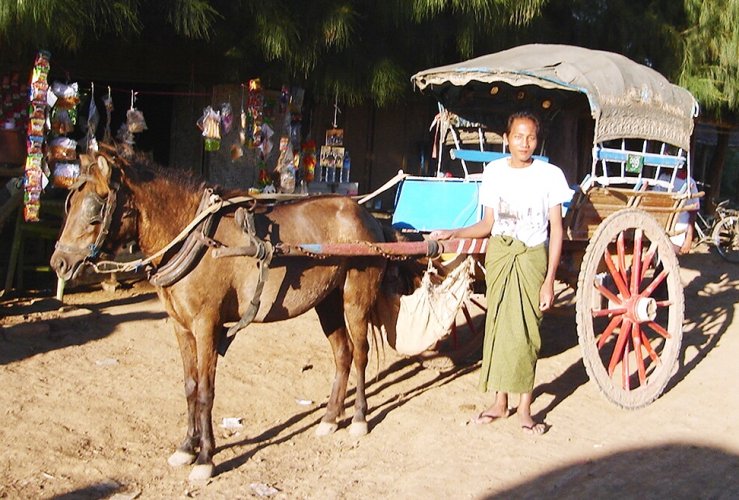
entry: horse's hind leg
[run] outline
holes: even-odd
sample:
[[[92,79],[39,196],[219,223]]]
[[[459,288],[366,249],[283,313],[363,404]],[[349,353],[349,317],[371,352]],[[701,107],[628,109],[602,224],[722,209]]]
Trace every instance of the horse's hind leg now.
[[[353,359],[356,372],[356,387],[355,410],[349,431],[352,436],[361,436],[367,434],[368,428],[366,417],[368,407],[366,399],[366,369],[368,361],[369,344],[368,339],[368,328],[371,310],[378,296],[382,272],[379,268],[368,267],[362,270],[348,270],[343,295],[343,299],[346,322],[353,347]]]
[[[339,290],[334,290],[330,295],[315,307],[323,330],[330,343],[333,352],[335,364],[335,375],[330,396],[325,413],[316,432],[319,437],[335,432],[338,426],[338,419],[344,414],[344,404],[352,358],[352,346],[348,339],[344,320],[342,299]]]
[[[186,436],[177,449],[167,460],[170,465],[175,467],[192,464],[195,460],[200,438],[200,427],[197,417],[198,413],[197,402],[197,391],[198,383],[196,345],[192,333],[175,323],[175,331],[180,350],[183,365],[185,394],[188,408],[187,431]]]

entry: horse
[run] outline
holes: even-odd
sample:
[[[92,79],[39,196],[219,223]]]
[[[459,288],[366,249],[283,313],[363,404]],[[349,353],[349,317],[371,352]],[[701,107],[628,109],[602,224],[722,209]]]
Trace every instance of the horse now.
[[[187,433],[168,461],[172,467],[191,465],[190,480],[205,480],[214,475],[213,457],[215,446],[212,418],[218,352],[233,338],[223,325],[236,322],[239,328],[250,322],[273,322],[296,317],[314,307],[333,353],[336,370],[328,403],[315,434],[324,436],[336,431],[343,413],[352,361],[356,372],[356,398],[349,433],[358,436],[368,433],[365,382],[373,308],[379,296],[388,260],[380,256],[350,257],[283,256],[274,250],[278,245],[329,242],[383,242],[386,237],[379,221],[351,198],[342,196],[321,196],[271,204],[223,202],[245,195],[238,191],[222,191],[183,171],[165,168],[139,155],[130,159],[103,153],[92,161],[88,171],[70,191],[66,205],[66,218],[50,263],[60,279],[71,280],[85,263],[97,263],[103,253],[111,254],[135,241],[150,267],[150,278],[168,315],[172,318],[182,360],[187,408]],[[182,234],[192,227],[207,198],[221,200],[220,209],[212,211],[191,234],[195,243],[181,240]],[[189,246],[189,256],[182,257],[182,249]]]

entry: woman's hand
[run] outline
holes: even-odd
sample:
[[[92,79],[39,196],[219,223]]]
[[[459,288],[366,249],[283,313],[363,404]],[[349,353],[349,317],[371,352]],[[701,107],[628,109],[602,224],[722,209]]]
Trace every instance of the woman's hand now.
[[[429,237],[434,240],[445,240],[454,238],[455,234],[455,230],[435,230],[429,233]]]
[[[545,281],[542,285],[540,291],[540,300],[539,307],[540,311],[545,311],[551,308],[554,302],[554,297],[553,282]]]

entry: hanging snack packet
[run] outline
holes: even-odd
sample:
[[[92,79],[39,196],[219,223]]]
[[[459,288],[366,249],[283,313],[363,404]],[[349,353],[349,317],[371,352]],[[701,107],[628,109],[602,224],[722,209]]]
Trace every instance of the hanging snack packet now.
[[[58,135],[65,135],[74,131],[74,123],[72,119],[71,110],[57,107],[56,106],[52,109],[51,118],[51,131]]]
[[[202,135],[205,140],[205,151],[216,151],[220,148],[221,140],[221,135],[220,131],[221,121],[220,112],[214,111],[210,105],[204,109],[203,117],[198,121],[198,125],[202,130]]]
[[[55,106],[61,109],[71,109],[77,106],[80,101],[78,89],[78,85],[76,82],[71,84],[66,84],[58,82],[54,82],[52,85],[52,91],[57,99]]]
[[[56,187],[68,189],[76,182],[80,174],[80,166],[78,163],[68,162],[59,162],[54,165],[52,184]]]
[[[127,111],[126,117],[127,117],[126,123],[128,132],[132,133],[139,133],[147,130],[147,126],[142,112],[134,108],[132,108]]]
[[[77,158],[76,148],[77,146],[77,142],[71,138],[65,137],[57,137],[50,142],[49,147],[49,158],[56,161],[61,160],[73,160]]]
[[[230,103],[226,102],[221,105],[221,116],[222,136],[227,135],[232,130],[233,126],[233,114],[232,107]]]

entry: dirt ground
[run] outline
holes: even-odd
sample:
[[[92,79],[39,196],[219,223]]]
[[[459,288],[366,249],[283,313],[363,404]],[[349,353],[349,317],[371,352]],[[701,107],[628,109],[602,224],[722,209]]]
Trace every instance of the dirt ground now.
[[[577,343],[572,290],[561,287],[558,307],[545,317],[544,350],[538,369],[533,411],[551,427],[544,436],[524,436],[514,418],[480,427],[469,422],[492,398],[476,391],[478,363],[461,366],[400,357],[388,348],[369,369],[370,434],[358,440],[350,437],[345,424],[332,436],[318,438],[313,435],[329,393],[334,364],[314,313],[283,323],[253,326],[241,333],[219,365],[214,416],[217,439],[216,476],[207,484],[188,484],[189,468],[171,469],[166,460],[185,433],[185,406],[179,355],[172,329],[151,288],[144,281],[112,293],[89,287],[68,291],[63,308],[51,298],[3,299],[0,345],[0,442],[0,498],[198,498],[231,499],[271,496],[275,498],[633,498],[739,498],[739,367],[739,320],[735,321],[739,291],[739,266],[726,263],[706,250],[680,258],[686,298],[685,336],[678,369],[663,395],[648,407],[634,411],[623,410],[606,401],[586,375]],[[224,419],[235,419],[241,426],[223,427]]]

